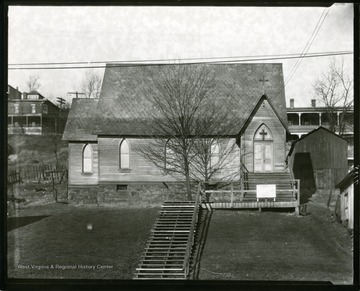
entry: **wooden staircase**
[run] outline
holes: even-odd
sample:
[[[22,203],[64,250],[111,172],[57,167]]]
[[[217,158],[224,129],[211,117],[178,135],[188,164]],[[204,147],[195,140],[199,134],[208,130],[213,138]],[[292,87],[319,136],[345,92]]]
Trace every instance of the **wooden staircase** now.
[[[146,245],[145,250],[134,275],[134,279],[142,279],[163,280],[170,279],[172,280],[187,279],[188,275],[188,265],[190,260],[193,240],[198,214],[198,203],[193,201],[167,202],[163,204]]]
[[[294,194],[294,188],[293,181],[291,178],[289,173],[285,172],[273,173],[274,172],[266,173],[251,173],[247,173],[247,178],[244,182],[244,190],[256,190],[256,185],[267,184],[276,184],[276,201],[280,202],[283,201],[289,201],[296,200],[296,196]],[[244,193],[243,201],[256,201],[256,194],[254,191],[250,191]]]

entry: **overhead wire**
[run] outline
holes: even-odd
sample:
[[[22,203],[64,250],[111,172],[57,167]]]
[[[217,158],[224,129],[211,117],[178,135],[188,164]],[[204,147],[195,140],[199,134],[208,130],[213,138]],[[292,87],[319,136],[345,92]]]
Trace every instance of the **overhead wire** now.
[[[13,63],[7,64],[10,66],[20,66],[43,65],[88,65],[92,64],[115,63],[136,63],[159,62],[177,61],[194,60],[200,60],[223,59],[235,59],[248,58],[271,57],[299,56],[299,53],[293,53],[291,54],[285,54],[263,55],[252,55],[224,57],[198,57],[178,59],[146,59],[138,60],[116,61],[95,61],[61,62],[46,62],[24,63]],[[329,52],[313,53],[313,54],[336,53],[345,52],[349,51],[337,51],[335,52]]]
[[[328,14],[330,10],[330,6],[327,10],[325,8],[322,13],[313,31],[304,48],[300,56],[300,57],[292,69],[287,78],[285,81],[285,85],[283,86],[286,86],[300,65],[303,59],[307,54],[312,45]]]
[[[187,64],[210,64],[233,63],[238,63],[260,61],[284,60],[288,59],[305,58],[325,57],[332,56],[353,54],[353,51],[342,51],[336,52],[317,53],[305,54],[304,55],[300,54],[282,55],[271,57],[259,57],[239,59],[233,58],[228,58],[225,60],[214,60],[220,58],[203,58],[206,59],[213,59],[209,61],[185,62],[182,63],[182,61],[190,60],[188,59],[181,59],[176,63],[171,63],[174,64],[184,65]],[[8,70],[51,70],[74,69],[95,69],[106,68],[106,64],[102,65],[78,66],[44,66],[38,67],[33,65],[32,67],[9,67]],[[139,61],[130,61],[112,62],[106,63],[113,67],[126,67],[143,66],[158,65],[160,66],[165,65],[169,65],[169,63],[164,63],[172,60],[161,60],[163,63],[153,61],[153,64],[149,59],[146,63]],[[69,63],[63,63],[66,64],[71,64]]]
[[[330,7],[324,10],[323,10],[323,11],[314,29],[305,46],[297,61],[291,70],[288,76],[284,82],[284,84],[277,94],[276,93],[274,98],[276,98],[281,92],[285,92],[285,89],[287,85],[293,76],[300,65],[303,59],[309,57],[309,56],[308,52],[312,45],[329,12],[331,7]],[[342,55],[340,54],[333,54],[332,56],[338,55]]]

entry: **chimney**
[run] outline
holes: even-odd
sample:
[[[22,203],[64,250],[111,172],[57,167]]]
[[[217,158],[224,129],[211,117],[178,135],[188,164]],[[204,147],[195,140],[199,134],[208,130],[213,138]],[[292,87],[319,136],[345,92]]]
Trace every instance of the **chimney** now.
[[[290,108],[294,108],[294,99],[290,99]]]
[[[313,99],[311,101],[311,107],[315,108],[316,106],[316,101],[317,100]]]
[[[27,93],[25,92],[22,93],[22,98],[20,99],[27,99]]]

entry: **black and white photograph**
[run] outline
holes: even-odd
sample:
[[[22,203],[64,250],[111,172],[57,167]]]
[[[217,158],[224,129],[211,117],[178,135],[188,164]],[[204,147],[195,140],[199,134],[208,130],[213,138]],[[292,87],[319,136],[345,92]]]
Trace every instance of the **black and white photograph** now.
[[[127,281],[141,284],[157,282],[284,282],[343,285],[354,285],[354,207],[354,188],[358,182],[358,166],[354,160],[354,3],[330,3],[319,6],[160,6],[130,6],[102,5],[93,6],[9,5],[7,13],[8,26],[6,107],[7,111],[7,202],[6,206],[7,220],[7,280],[82,280]]]

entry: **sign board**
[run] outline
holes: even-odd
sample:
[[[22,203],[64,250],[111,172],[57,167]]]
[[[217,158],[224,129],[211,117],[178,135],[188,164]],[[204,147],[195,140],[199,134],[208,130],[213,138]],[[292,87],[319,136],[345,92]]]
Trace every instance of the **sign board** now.
[[[273,198],[275,202],[276,194],[276,185],[274,184],[263,184],[261,185],[256,185],[256,192],[257,200],[259,200],[261,198]]]

